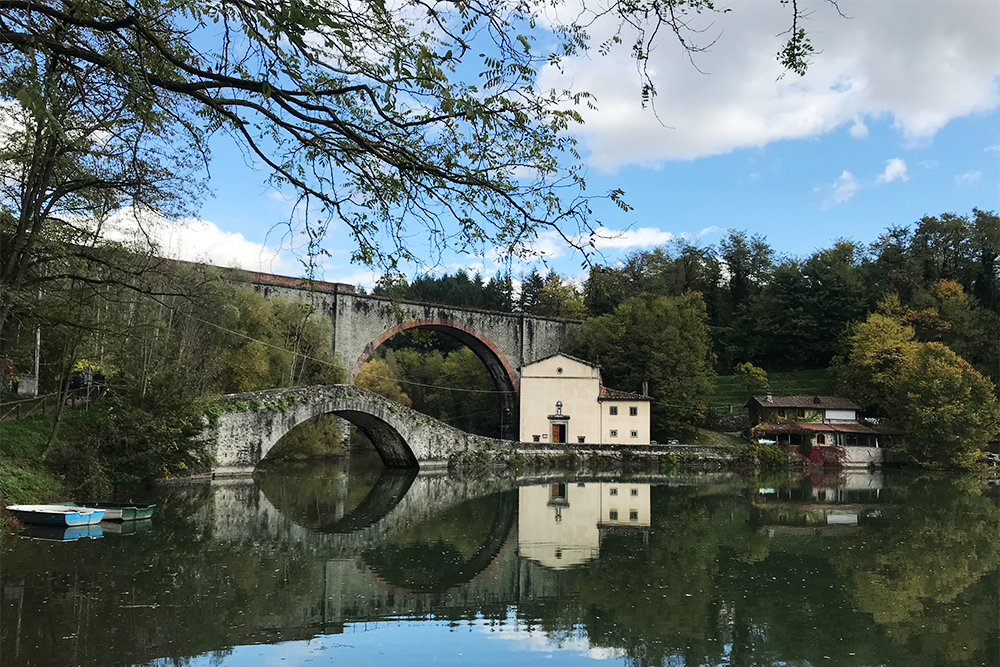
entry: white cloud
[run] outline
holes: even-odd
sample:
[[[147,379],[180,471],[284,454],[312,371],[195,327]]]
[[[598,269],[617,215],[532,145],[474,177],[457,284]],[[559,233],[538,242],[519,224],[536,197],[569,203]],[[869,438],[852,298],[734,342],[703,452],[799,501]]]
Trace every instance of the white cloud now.
[[[336,268],[328,269],[325,273],[325,281],[342,283],[370,288],[381,278],[381,273],[372,270],[356,268],[350,273],[340,273]]]
[[[840,176],[827,188],[828,196],[824,201],[821,207],[824,210],[829,210],[833,205],[844,203],[850,200],[856,193],[861,186],[855,177],[850,171],[844,170]]]
[[[979,182],[983,173],[979,171],[970,171],[955,177],[956,187],[963,188],[971,187]]]
[[[924,160],[920,162],[919,161],[919,165],[924,168],[929,170],[937,168],[938,162],[932,159]]]
[[[855,118],[854,122],[849,131],[850,136],[857,139],[863,139],[867,138],[869,134],[869,130],[867,126],[860,117]]]
[[[477,626],[479,632],[487,633],[491,640],[507,641],[516,644],[521,651],[552,653],[559,651],[567,651],[595,660],[621,659],[625,653],[619,649],[600,647],[592,647],[586,634],[580,631],[549,633],[538,629],[523,627],[512,617],[508,616],[508,623],[497,626]]]
[[[640,80],[626,45],[604,57],[595,54],[564,59],[562,75],[554,67],[544,70],[541,88],[570,86],[593,93],[599,112],[579,107],[587,122],[581,131],[594,166],[609,172],[629,164],[656,166],[667,160],[688,159],[729,152],[737,148],[763,146],[773,141],[819,136],[851,122],[853,135],[861,134],[866,118],[888,117],[908,143],[928,139],[952,119],[997,108],[1000,103],[1000,42],[996,28],[1000,20],[1000,4],[994,0],[881,2],[842,0],[838,5],[851,19],[841,18],[830,3],[812,2],[808,25],[817,53],[805,78],[783,73],[774,56],[782,39],[774,36],[788,24],[790,7],[781,3],[735,0],[725,6],[733,11],[695,19],[696,27],[707,28],[703,41],[721,37],[708,53],[695,55],[699,73],[673,43],[664,38],[646,63],[657,85],[656,110],[665,127],[650,110],[640,109]],[[617,26],[601,21],[589,29],[596,43]]]
[[[592,235],[581,237],[580,242],[586,244],[592,244],[596,250],[612,249],[644,248],[662,245],[676,238],[674,234],[652,227],[637,228],[618,231],[599,226]]]
[[[907,166],[904,160],[898,158],[894,158],[887,161],[884,172],[877,177],[876,182],[880,184],[889,183],[900,178],[904,182],[908,180],[907,171]]]
[[[719,231],[719,227],[713,225],[703,229],[698,233],[697,237],[700,238],[708,234],[715,233]]]
[[[105,235],[108,239],[140,243],[146,246],[153,245],[159,255],[174,259],[204,262],[223,267],[237,267],[249,270],[281,274],[295,273],[299,268],[296,262],[275,248],[245,238],[241,233],[224,231],[212,222],[196,218],[174,221],[157,216],[145,214],[135,215],[130,208],[115,213],[108,222]]]

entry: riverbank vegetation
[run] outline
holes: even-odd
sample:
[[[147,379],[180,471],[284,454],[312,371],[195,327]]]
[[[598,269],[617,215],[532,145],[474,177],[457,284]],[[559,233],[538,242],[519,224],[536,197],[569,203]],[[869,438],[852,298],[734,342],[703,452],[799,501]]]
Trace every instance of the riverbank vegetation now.
[[[332,327],[311,305],[280,298],[268,300],[237,279],[222,280],[215,268],[124,255],[149,270],[108,285],[99,263],[77,267],[78,275],[95,274],[94,281],[52,281],[45,292],[13,312],[3,344],[8,383],[38,352],[41,392],[56,394],[49,415],[2,424],[4,464],[0,493],[7,500],[39,499],[60,486],[61,493],[105,498],[121,487],[205,469],[209,461],[197,438],[203,426],[206,400],[221,393],[304,384],[339,382],[345,371],[330,352]],[[341,442],[332,419],[306,424],[282,447],[292,458],[328,453]],[[36,330],[42,343],[36,347]]]

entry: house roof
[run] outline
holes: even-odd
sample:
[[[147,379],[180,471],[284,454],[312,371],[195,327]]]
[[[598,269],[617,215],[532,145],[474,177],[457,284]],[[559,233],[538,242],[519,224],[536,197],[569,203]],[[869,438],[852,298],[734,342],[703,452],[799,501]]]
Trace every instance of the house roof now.
[[[523,369],[548,360],[558,356],[564,357],[565,358],[590,367],[601,369],[600,365],[560,352],[555,353],[534,361],[528,364],[524,364],[521,368]]]
[[[826,409],[845,410],[861,410],[860,406],[846,398],[833,396],[754,396],[748,403],[757,403],[762,407]]]
[[[753,431],[766,434],[779,433],[792,433],[807,434],[821,432],[831,432],[865,434],[884,434],[884,431],[876,429],[870,426],[856,422],[836,423],[794,422],[778,423],[762,422],[755,427]]]
[[[629,392],[611,389],[602,385],[600,388],[599,401],[615,400],[642,401],[652,401],[651,397],[633,392]]]

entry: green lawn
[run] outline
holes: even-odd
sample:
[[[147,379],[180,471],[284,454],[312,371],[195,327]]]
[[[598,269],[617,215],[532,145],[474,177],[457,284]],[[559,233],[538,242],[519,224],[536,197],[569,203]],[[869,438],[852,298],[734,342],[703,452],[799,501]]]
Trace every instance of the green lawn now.
[[[64,491],[62,481],[54,475],[40,458],[48,441],[53,425],[53,415],[38,415],[21,420],[0,423],[0,498],[5,504],[51,502],[59,498]],[[65,413],[59,439],[72,438],[74,425],[83,415],[82,411],[69,410]]]
[[[818,370],[796,371],[777,373],[768,374],[772,395],[833,395],[833,380],[826,369]],[[744,387],[734,375],[718,376],[715,380],[713,393],[708,403],[718,411],[728,411],[731,405],[734,411],[742,408],[747,399]]]

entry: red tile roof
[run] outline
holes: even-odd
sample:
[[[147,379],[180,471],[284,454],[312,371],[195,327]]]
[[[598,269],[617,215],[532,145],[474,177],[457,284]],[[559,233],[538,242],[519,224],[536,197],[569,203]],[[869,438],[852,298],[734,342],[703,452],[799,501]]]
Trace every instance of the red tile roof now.
[[[856,422],[838,423],[795,422],[777,423],[763,422],[754,427],[754,432],[767,433],[798,433],[833,432],[867,434],[882,434],[883,432],[865,424]]]
[[[845,410],[861,410],[860,406],[846,398],[833,396],[770,396],[770,401],[768,396],[755,396],[750,400],[763,407],[826,409]]]
[[[642,401],[652,401],[651,397],[632,392],[626,392],[608,388],[601,385],[598,401],[615,400],[628,400],[633,401],[637,400]]]

